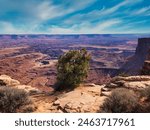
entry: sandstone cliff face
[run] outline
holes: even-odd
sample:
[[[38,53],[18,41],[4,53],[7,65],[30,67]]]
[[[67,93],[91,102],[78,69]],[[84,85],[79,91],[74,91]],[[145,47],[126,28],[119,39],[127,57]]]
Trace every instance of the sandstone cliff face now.
[[[150,75],[150,51],[149,49],[149,53],[144,63],[141,73],[143,75]]]
[[[138,47],[137,45],[135,56],[138,56],[143,57],[144,60],[148,54],[148,52],[150,48],[150,38],[139,38],[138,41]]]
[[[148,56],[148,52],[150,49],[150,38],[139,38],[138,41],[138,45],[136,49],[135,55],[129,59],[130,60],[126,63],[124,65],[120,70],[119,73],[126,73],[131,75],[135,75],[140,74],[141,71],[147,56]]]

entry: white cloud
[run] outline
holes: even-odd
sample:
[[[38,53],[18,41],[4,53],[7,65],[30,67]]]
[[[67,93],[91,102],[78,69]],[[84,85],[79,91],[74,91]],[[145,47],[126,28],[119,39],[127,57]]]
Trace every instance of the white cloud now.
[[[70,13],[81,10],[87,7],[97,1],[98,0],[61,0],[60,3],[56,4],[55,4],[52,2],[56,0],[0,0],[0,15],[3,16],[7,15],[7,13],[11,12],[15,12],[18,16],[18,14],[21,15],[15,18],[17,19],[13,19],[13,21],[17,20],[17,21],[26,23],[27,22],[38,23],[42,22],[46,20],[50,20],[50,19],[62,16],[64,16]]]
[[[101,15],[105,15],[112,14],[120,9],[121,7],[128,6],[128,7],[143,1],[144,0],[124,0],[124,1],[110,8],[106,9],[99,10],[101,11],[99,12]]]
[[[75,34],[76,32],[74,27],[69,28],[65,28],[56,26],[52,26],[52,27],[48,29],[48,32],[52,34]]]
[[[112,7],[105,10],[101,10],[100,12],[101,14],[105,15],[113,13],[123,6],[128,4],[130,2],[127,0],[125,1],[124,1]]]
[[[110,28],[126,21],[127,20],[123,21],[123,17],[118,18],[120,13],[121,14],[126,12],[128,11],[124,9],[129,9],[134,5],[138,3],[144,1],[142,0],[124,0],[121,2],[113,6],[108,8],[103,6],[102,9],[98,10],[93,10],[88,13],[82,13],[84,14],[79,13],[65,20],[59,22],[62,23],[55,26],[53,25],[49,25],[49,30],[46,23],[46,25],[42,24],[42,23],[52,19],[55,18],[67,15],[86,8],[94,3],[99,0],[61,0],[61,3],[55,5],[52,1],[54,0],[46,0],[40,1],[34,0],[22,0],[21,2],[18,0],[0,0],[0,9],[1,7],[0,14],[2,16],[8,12],[12,12],[16,10],[17,14],[21,14],[21,18],[20,16],[16,18],[18,19],[9,20],[12,22],[0,21],[0,33],[48,33],[52,34],[53,33],[58,34],[63,33],[67,34],[72,33],[113,33],[110,29]],[[145,7],[137,10],[130,10],[130,12],[132,11],[131,15],[138,15],[142,14],[146,15],[150,15],[150,5],[149,7]],[[130,26],[127,21],[124,27],[120,27],[120,29],[120,30],[124,28],[130,28],[135,27],[134,25]],[[72,26],[68,28],[60,26],[61,25],[68,26]],[[123,12],[119,12],[123,7]],[[7,5],[6,4],[7,2],[11,4]],[[18,25],[14,24],[12,23],[18,23]],[[42,29],[39,28],[43,25]],[[129,18],[129,15],[125,17]],[[15,1],[19,1],[18,3]]]
[[[66,28],[55,26],[49,28],[49,32],[53,34],[70,34],[68,33],[75,34],[89,34],[104,33],[110,33],[111,31],[110,32],[109,28],[122,22],[121,20],[117,19],[109,19],[109,20],[102,22],[101,22],[94,26],[87,22],[79,24],[80,25],[73,25],[72,27],[68,28]]]
[[[100,20],[107,19],[110,14],[110,17],[115,17],[116,19],[116,15],[122,13],[123,15],[124,11],[120,12],[118,12],[119,9],[123,7],[129,8],[128,7],[136,4],[143,1],[144,0],[124,0],[124,1],[117,4],[111,7],[107,8],[103,6],[100,10],[94,10],[88,13],[82,14],[78,14],[73,16],[68,19],[67,18],[64,22],[63,20],[64,24],[77,24],[85,21],[89,21],[89,22],[94,20],[98,20],[96,19]]]
[[[52,5],[52,3],[45,1],[47,2],[44,2],[41,4],[37,6],[36,11],[37,12],[35,12],[38,18],[43,20],[55,17],[61,15],[61,12],[58,12],[60,7],[58,6]]]
[[[114,25],[118,24],[122,22],[120,19],[110,19],[112,20],[108,20],[100,24],[95,28],[97,28],[101,30],[104,30],[108,28],[113,26]]]
[[[19,33],[19,29],[18,31],[11,23],[7,22],[0,21],[0,26],[1,30],[0,28],[0,33],[8,34],[15,33],[13,32]]]
[[[110,19],[103,22],[101,22],[97,23],[94,27],[90,22],[85,22],[80,24],[76,24],[72,26],[67,28],[59,26],[52,26],[47,29],[48,30],[43,32],[39,30],[36,30],[36,29],[39,25],[32,26],[28,28],[23,28],[23,27],[18,30],[17,29],[16,27],[13,27],[13,25],[9,23],[9,27],[8,24],[8,22],[5,26],[5,32],[10,33],[16,32],[20,34],[21,33],[33,33],[38,34],[40,33],[47,34],[45,33],[50,34],[88,34],[105,33],[109,33],[112,31],[109,28],[114,26],[122,22],[120,19]]]
[[[142,15],[140,14],[144,15],[148,15],[150,12],[150,6],[149,6],[147,7],[146,7],[132,11],[131,14],[132,15]]]
[[[50,1],[45,1],[41,3],[36,7],[35,8],[35,15],[42,20],[46,20],[61,16],[64,16],[70,13],[72,13],[76,11],[78,11],[85,8],[96,1],[97,0],[85,0],[87,1],[79,0],[69,2],[71,1],[70,0],[66,0],[64,3],[64,4],[55,5]],[[67,3],[70,3],[70,5],[68,6],[67,7]]]
[[[0,21],[0,33],[3,34],[28,34],[32,33],[30,34],[38,33],[36,34],[40,33],[44,33],[39,31],[41,30],[38,30],[39,25],[37,24],[30,25],[26,25],[16,26],[9,22],[4,21]]]

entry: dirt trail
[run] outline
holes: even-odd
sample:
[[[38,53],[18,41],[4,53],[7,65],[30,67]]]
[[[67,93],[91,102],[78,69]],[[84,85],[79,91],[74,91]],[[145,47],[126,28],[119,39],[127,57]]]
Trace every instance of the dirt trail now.
[[[46,93],[48,94],[44,93],[40,93],[42,94],[38,94],[32,95],[30,96],[33,102],[36,106],[37,108],[35,112],[36,113],[47,113],[51,112],[50,107],[52,106],[50,105],[55,99],[56,101],[57,97],[55,94],[51,93]]]

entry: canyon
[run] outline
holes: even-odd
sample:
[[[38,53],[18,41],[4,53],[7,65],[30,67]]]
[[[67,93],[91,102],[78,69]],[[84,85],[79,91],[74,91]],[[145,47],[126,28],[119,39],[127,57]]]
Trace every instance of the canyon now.
[[[90,65],[90,70],[89,75],[85,82],[86,83],[90,82],[98,84],[108,83],[113,75],[114,76],[119,69],[128,59],[130,57],[134,55],[137,44],[137,37],[143,37],[143,35],[117,35],[106,34],[104,35],[0,35],[0,75],[8,75],[15,79],[19,80],[22,84],[31,85],[40,89],[47,91],[53,90],[53,86],[56,80],[56,66],[59,56],[63,54],[69,50],[76,49],[86,48],[92,57]]]
[[[150,38],[146,35],[80,35],[68,35],[70,36],[62,35],[55,35],[51,36],[47,35],[0,35],[0,86],[6,85],[6,86],[25,90],[29,95],[29,97],[32,102],[31,106],[26,106],[17,112],[37,112],[41,113],[46,112],[67,113],[86,112],[103,112],[101,108],[106,99],[110,96],[113,90],[119,88],[125,88],[136,92],[141,91],[150,86]],[[63,54],[69,50],[78,49],[82,48],[86,48],[92,57],[90,64],[90,68],[88,76],[86,80],[78,87],[71,91],[66,91],[58,92],[54,91],[54,86],[56,79],[57,74],[56,69],[57,63],[59,56]],[[140,102],[143,106],[147,106],[147,101],[145,99],[141,99]],[[148,37],[146,38],[139,38],[141,37]]]

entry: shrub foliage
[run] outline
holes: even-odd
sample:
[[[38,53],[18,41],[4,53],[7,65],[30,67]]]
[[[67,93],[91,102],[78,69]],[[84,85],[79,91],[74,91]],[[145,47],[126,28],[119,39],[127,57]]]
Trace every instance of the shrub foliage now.
[[[142,112],[146,113],[150,113],[150,86],[148,86],[144,89],[143,90],[140,95],[142,99],[144,99],[143,103],[142,101],[141,109],[142,111],[140,112],[144,113]]]
[[[23,90],[18,89],[14,88],[12,88],[4,86],[5,87],[0,87],[0,112],[5,113],[12,113],[17,112],[17,111],[20,107],[29,103],[28,94]]]
[[[106,99],[102,107],[102,111],[104,112],[119,113],[126,113],[137,112],[139,107],[138,99],[139,101],[139,99],[137,95],[131,90],[130,90],[123,88],[118,88],[114,90],[113,90],[111,95]]]
[[[143,90],[141,95],[145,97],[150,101],[150,86],[148,86]]]
[[[87,77],[89,66],[90,56],[87,52],[86,49],[81,49],[83,50],[71,50],[60,57],[58,61],[57,70],[57,79],[56,88],[60,90],[65,89],[71,89],[77,86]]]

